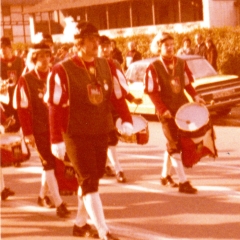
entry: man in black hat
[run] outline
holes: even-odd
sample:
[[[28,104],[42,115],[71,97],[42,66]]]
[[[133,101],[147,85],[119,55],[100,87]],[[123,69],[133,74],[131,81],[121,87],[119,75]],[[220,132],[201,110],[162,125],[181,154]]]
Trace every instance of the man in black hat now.
[[[143,100],[139,98],[135,98],[129,91],[128,85],[125,77],[122,71],[121,64],[120,66],[119,62],[111,57],[111,42],[110,40],[107,36],[103,35],[101,37],[100,35],[99,48],[99,57],[103,57],[109,60],[109,62],[115,65],[117,69],[115,73],[115,77],[119,80],[119,82],[125,90],[127,94],[126,93],[126,98],[129,102],[133,102],[136,104],[141,104]],[[110,132],[109,136],[110,142],[109,140],[108,154],[108,158],[114,167],[116,174],[116,178],[119,183],[125,183],[127,179],[126,178],[117,156],[116,146],[118,142],[118,134],[115,128],[114,130]],[[114,125],[119,117],[119,116],[113,108],[112,111]],[[106,166],[106,174],[110,176],[109,171],[111,174],[111,168],[108,166]]]
[[[114,67],[109,65],[107,60],[103,58],[97,58],[99,39],[98,29],[89,22],[83,22],[78,24],[77,28],[78,32],[75,36],[75,45],[78,52],[75,56],[54,66],[52,72],[47,88],[48,88],[50,119],[50,125],[52,149],[53,154],[58,158],[63,159],[66,151],[77,174],[79,183],[78,202],[78,210],[76,220],[73,229],[73,235],[83,237],[98,237],[103,240],[113,240],[117,238],[110,234],[104,215],[103,208],[98,190],[100,178],[103,176],[107,157],[108,139],[108,134],[114,127],[109,106],[110,102],[121,116],[123,123],[122,127],[125,134],[131,135],[133,129],[131,116],[125,101],[124,90],[119,84],[113,84],[116,80],[113,76],[113,72],[117,70]],[[97,229],[98,235],[87,222],[88,214]]]
[[[1,52],[0,56],[1,70],[1,86],[6,86],[7,91],[3,93],[1,91],[1,99],[0,99],[3,106],[6,117],[13,117],[15,121],[15,123],[11,125],[4,131],[8,132],[15,132],[19,131],[20,127],[20,125],[17,114],[16,110],[13,107],[13,98],[14,90],[18,80],[21,75],[24,68],[24,63],[22,59],[20,57],[14,56],[11,43],[10,38],[6,37],[2,37],[1,40]]]
[[[177,111],[181,106],[188,102],[183,90],[186,90],[195,101],[199,103],[204,103],[204,101],[195,91],[191,84],[193,81],[193,77],[186,63],[182,60],[174,55],[174,39],[168,32],[161,32],[156,35],[151,44],[151,51],[155,54],[160,54],[159,58],[149,65],[146,71],[145,78],[145,91],[149,96],[155,106],[159,119],[162,125],[163,132],[167,142],[166,146],[167,148],[164,154],[164,162],[160,181],[162,185],[166,186],[177,187],[181,193],[193,194],[197,193],[197,189],[192,186],[185,175],[184,168],[181,158],[181,154],[182,150],[180,140],[178,133],[178,128],[175,122],[174,118]],[[179,178],[179,185],[172,180],[171,173],[171,167],[173,166]]]
[[[43,43],[39,43],[34,45],[30,50],[31,60],[34,66],[34,69],[20,77],[18,83],[16,90],[16,104],[21,125],[26,142],[28,143],[37,149],[43,168],[40,193],[37,201],[38,205],[45,207],[56,207],[56,212],[59,217],[67,217],[70,213],[60,195],[57,181],[54,173],[55,167],[55,158],[51,152],[51,148],[48,119],[48,109],[47,105],[44,101],[44,96],[46,89],[46,84],[50,71],[49,63],[51,58],[51,50],[49,46]],[[47,194],[47,189],[49,189],[55,204],[53,204]]]

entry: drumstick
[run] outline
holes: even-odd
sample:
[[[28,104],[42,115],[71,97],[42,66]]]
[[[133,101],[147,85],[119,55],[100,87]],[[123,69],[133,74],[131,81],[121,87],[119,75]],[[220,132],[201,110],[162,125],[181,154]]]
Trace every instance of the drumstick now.
[[[190,124],[192,122],[189,120],[187,120],[179,118],[174,118],[180,121],[182,121],[186,123],[186,124]]]

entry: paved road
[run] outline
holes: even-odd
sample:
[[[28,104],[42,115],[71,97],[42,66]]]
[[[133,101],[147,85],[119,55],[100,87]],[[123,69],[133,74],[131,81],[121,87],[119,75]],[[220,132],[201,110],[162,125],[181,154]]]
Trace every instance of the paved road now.
[[[150,142],[146,145],[142,145],[120,143],[118,147],[119,158],[129,181],[125,184],[118,184],[114,178],[105,178],[101,180],[100,192],[107,221],[112,231],[118,235],[121,240],[128,240],[195,239],[240,239],[240,156],[239,141],[240,127],[219,126],[215,127],[217,137],[216,144],[219,151],[219,157],[215,160],[206,157],[198,164],[191,169],[186,170],[187,174],[193,185],[197,187],[199,191],[197,195],[179,194],[176,189],[162,187],[159,183],[159,175],[161,170],[163,149],[165,149],[165,142],[160,129],[159,123],[153,122],[149,123],[150,134]],[[36,202],[40,185],[41,167],[35,151],[32,151],[32,159],[22,164],[21,168],[8,167],[3,169],[6,185],[16,192],[15,196],[11,197],[6,201],[1,201],[1,223],[2,239],[15,240],[64,240],[78,239],[72,236],[72,228],[77,208],[77,196],[63,196],[72,211],[71,216],[67,219],[61,219],[57,217],[54,209],[44,209],[37,206]]]

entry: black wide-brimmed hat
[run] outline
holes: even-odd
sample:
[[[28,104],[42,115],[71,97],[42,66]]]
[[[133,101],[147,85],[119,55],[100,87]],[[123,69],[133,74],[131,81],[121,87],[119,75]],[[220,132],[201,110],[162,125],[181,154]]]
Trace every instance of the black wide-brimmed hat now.
[[[99,43],[100,45],[105,44],[111,44],[111,41],[107,36],[104,35],[100,36],[99,41]]]
[[[1,47],[6,46],[10,46],[11,48],[11,41],[9,37],[1,37]]]
[[[31,46],[31,51],[34,52],[47,51],[51,52],[51,47],[50,49],[49,45],[46,44],[41,42],[42,43],[38,43]]]
[[[82,23],[78,23],[78,25],[76,27],[78,31],[78,33],[74,35],[75,40],[76,39],[80,39],[91,35],[99,36],[98,30],[94,25],[89,22],[80,22]]]

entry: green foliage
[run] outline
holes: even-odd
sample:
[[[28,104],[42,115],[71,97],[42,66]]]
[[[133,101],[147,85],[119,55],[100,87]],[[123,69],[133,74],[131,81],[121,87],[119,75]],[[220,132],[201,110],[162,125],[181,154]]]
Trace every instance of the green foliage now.
[[[176,52],[182,45],[183,38],[187,35],[191,39],[193,48],[195,44],[194,41],[194,37],[196,33],[200,33],[205,37],[211,37],[213,41],[217,48],[218,53],[218,57],[217,61],[218,71],[223,74],[233,74],[240,75],[240,27],[223,27],[219,28],[201,28],[195,29],[187,33],[181,33],[173,32],[172,34],[175,40],[175,48]],[[147,58],[153,56],[150,50],[150,46],[151,42],[155,35],[140,34],[129,37],[119,37],[115,39],[117,43],[118,48],[122,51],[124,57],[127,52],[127,42],[134,40],[137,44],[137,48],[142,54],[143,58]]]

